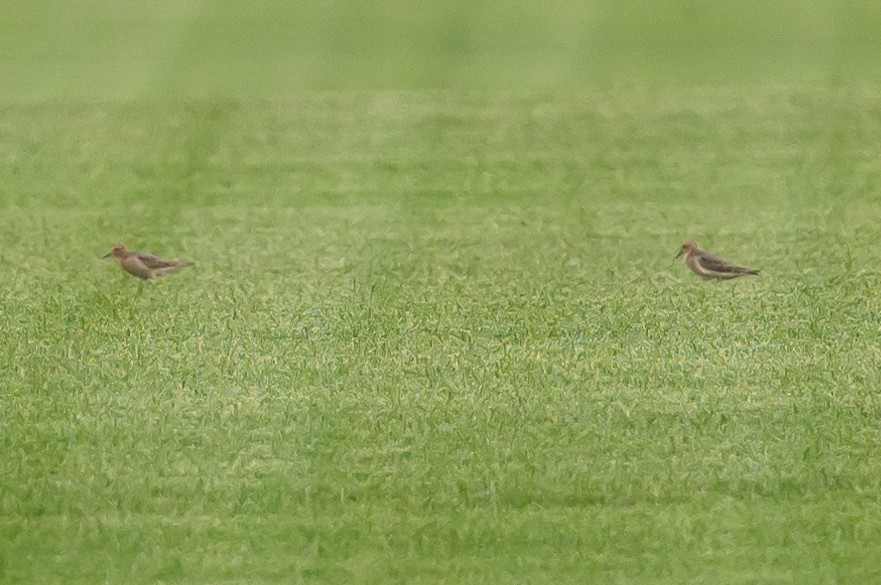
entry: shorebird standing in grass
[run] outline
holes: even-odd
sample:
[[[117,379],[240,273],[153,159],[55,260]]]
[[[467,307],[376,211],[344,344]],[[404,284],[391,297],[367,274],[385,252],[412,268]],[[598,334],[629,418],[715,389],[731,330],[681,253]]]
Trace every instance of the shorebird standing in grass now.
[[[146,280],[151,281],[191,265],[191,263],[178,261],[165,260],[154,255],[128,250],[123,244],[117,244],[103,258],[113,256],[119,259],[120,267],[133,276]]]
[[[718,256],[708,252],[700,250],[695,240],[689,240],[682,244],[676,258],[685,255],[685,265],[696,274],[705,279],[731,279],[751,275],[758,275],[758,271],[751,269],[730,264]]]

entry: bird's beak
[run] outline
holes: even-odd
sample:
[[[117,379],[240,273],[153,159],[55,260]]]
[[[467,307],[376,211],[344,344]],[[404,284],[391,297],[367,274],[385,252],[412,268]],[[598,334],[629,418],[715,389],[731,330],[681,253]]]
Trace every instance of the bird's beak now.
[[[106,258],[112,256],[112,252],[110,252],[108,253],[101,257],[103,258]]]
[[[681,249],[675,256],[674,259],[678,259],[681,255],[682,257],[683,252]]]

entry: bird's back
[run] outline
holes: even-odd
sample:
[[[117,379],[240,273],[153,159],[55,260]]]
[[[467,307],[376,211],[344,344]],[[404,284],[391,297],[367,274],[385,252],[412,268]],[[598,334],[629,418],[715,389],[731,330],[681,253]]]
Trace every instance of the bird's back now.
[[[151,269],[172,267],[181,264],[181,262],[165,260],[154,255],[137,252],[132,252],[131,255],[133,255],[145,266]]]

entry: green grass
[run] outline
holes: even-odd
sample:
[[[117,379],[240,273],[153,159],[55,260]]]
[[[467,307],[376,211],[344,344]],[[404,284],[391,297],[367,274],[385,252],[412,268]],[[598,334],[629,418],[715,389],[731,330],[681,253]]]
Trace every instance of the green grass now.
[[[742,583],[869,583],[881,580],[881,351],[881,209],[879,4],[868,1],[701,2],[437,2],[292,2],[72,0],[46,6],[15,0],[4,3],[0,55],[0,527],[0,583]],[[194,261],[196,266],[152,285],[130,278],[101,256],[115,243]],[[672,257],[688,237],[736,262],[763,270],[759,278],[726,283],[703,283]]]
[[[0,376],[0,581],[11,583],[390,583],[782,583],[872,582],[881,577],[881,440],[880,264],[881,110],[872,89],[822,85],[775,89],[631,90],[497,94],[434,92],[306,94],[276,99],[203,99],[5,103],[0,112]],[[759,278],[727,283],[703,283],[672,258],[682,240],[690,237],[731,259],[763,270]],[[128,277],[101,255],[120,240],[137,249],[194,260],[195,267],[151,285]]]
[[[533,1],[443,0],[414,3],[404,0],[243,1],[239,0],[69,0],[41,5],[29,0],[6,0],[3,4],[4,27],[0,42],[0,98],[40,100],[57,97],[130,99],[146,96],[284,96],[309,90],[459,89],[501,91],[544,91],[549,88],[615,87],[647,84],[671,87],[736,84],[825,83],[836,78],[881,81],[881,53],[877,32],[881,26],[881,4],[874,0],[746,0],[724,3],[713,0],[557,0]]]

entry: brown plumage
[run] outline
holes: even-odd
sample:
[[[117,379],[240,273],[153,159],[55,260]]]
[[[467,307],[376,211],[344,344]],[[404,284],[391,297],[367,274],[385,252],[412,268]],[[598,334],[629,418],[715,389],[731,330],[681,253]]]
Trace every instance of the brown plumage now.
[[[129,250],[122,244],[117,244],[103,258],[112,256],[118,258],[120,267],[133,276],[146,280],[151,281],[191,265],[189,262],[166,260],[153,255]]]
[[[695,240],[689,240],[682,244],[676,258],[684,254],[686,266],[696,274],[705,279],[731,279],[744,276],[758,275],[759,271],[734,265],[711,253],[700,250]]]

